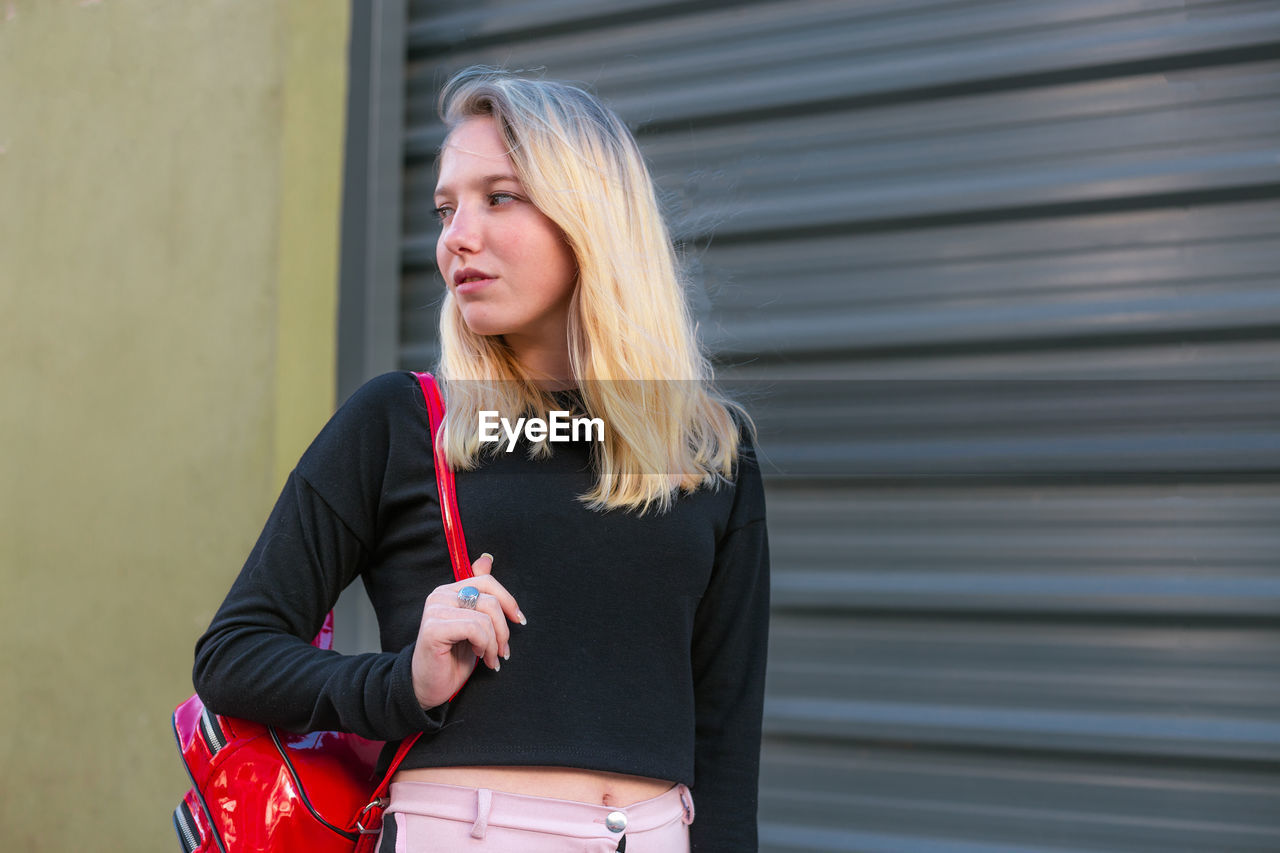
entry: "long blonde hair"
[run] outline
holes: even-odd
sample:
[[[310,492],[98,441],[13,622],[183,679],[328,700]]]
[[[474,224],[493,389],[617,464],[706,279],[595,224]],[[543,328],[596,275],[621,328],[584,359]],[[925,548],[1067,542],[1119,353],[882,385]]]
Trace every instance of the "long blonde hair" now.
[[[713,389],[711,366],[697,340],[671,240],[658,205],[652,179],[632,135],[618,117],[585,90],[561,83],[519,77],[501,70],[473,66],[455,75],[442,90],[439,113],[450,131],[470,118],[491,117],[499,128],[518,177],[533,204],[559,227],[577,262],[578,279],[569,310],[567,341],[571,367],[588,414],[605,421],[604,441],[594,445],[595,487],[580,498],[596,509],[667,510],[678,493],[731,478],[740,436],[731,409],[749,426],[747,415]],[[438,369],[449,405],[441,440],[447,461],[456,469],[474,468],[481,452],[476,419],[482,409],[495,410],[509,419],[554,409],[552,398],[525,372],[500,337],[477,335],[467,327],[453,293],[446,293],[440,319],[441,358]],[[547,442],[534,442],[531,454],[551,453]]]

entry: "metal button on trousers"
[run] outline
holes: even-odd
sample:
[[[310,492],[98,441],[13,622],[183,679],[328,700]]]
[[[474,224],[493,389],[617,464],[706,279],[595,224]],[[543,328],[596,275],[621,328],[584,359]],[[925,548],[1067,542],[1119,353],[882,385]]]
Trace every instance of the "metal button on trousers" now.
[[[627,828],[627,817],[624,812],[617,811],[613,811],[606,816],[605,825],[608,830],[614,833],[621,833]],[[624,835],[620,840],[616,851],[626,851],[626,836]]]

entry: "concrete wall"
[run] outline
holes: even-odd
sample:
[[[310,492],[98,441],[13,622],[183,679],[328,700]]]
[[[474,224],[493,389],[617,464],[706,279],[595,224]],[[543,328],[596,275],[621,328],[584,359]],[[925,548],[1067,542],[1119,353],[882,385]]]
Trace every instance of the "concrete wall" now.
[[[349,9],[345,2],[222,0],[189,4],[138,0],[0,0],[0,514],[0,850],[173,851],[177,844],[168,816],[187,786],[170,731],[169,713],[190,691],[191,650],[251,546],[286,472],[332,409],[341,162]]]

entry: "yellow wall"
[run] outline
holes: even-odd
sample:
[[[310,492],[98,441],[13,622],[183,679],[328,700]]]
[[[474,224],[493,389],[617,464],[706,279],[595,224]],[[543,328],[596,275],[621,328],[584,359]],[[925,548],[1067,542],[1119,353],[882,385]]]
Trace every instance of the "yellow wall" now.
[[[349,4],[335,0],[224,0],[184,4],[151,0],[0,0],[0,539],[0,851],[171,851],[177,849],[168,815],[187,786],[168,725],[171,708],[189,694],[192,648],[251,545],[284,475],[332,408],[340,188]]]

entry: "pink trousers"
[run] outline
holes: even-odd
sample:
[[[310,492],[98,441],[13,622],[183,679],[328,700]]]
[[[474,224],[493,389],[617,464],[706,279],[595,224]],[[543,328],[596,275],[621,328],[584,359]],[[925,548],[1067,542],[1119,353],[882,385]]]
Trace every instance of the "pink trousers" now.
[[[392,783],[390,798],[377,848],[378,853],[457,853],[461,851],[494,851],[528,853],[604,853],[617,850],[625,835],[624,853],[689,853],[688,825],[694,820],[694,808],[689,789],[681,783],[656,798],[618,808],[593,804],[425,782]]]

